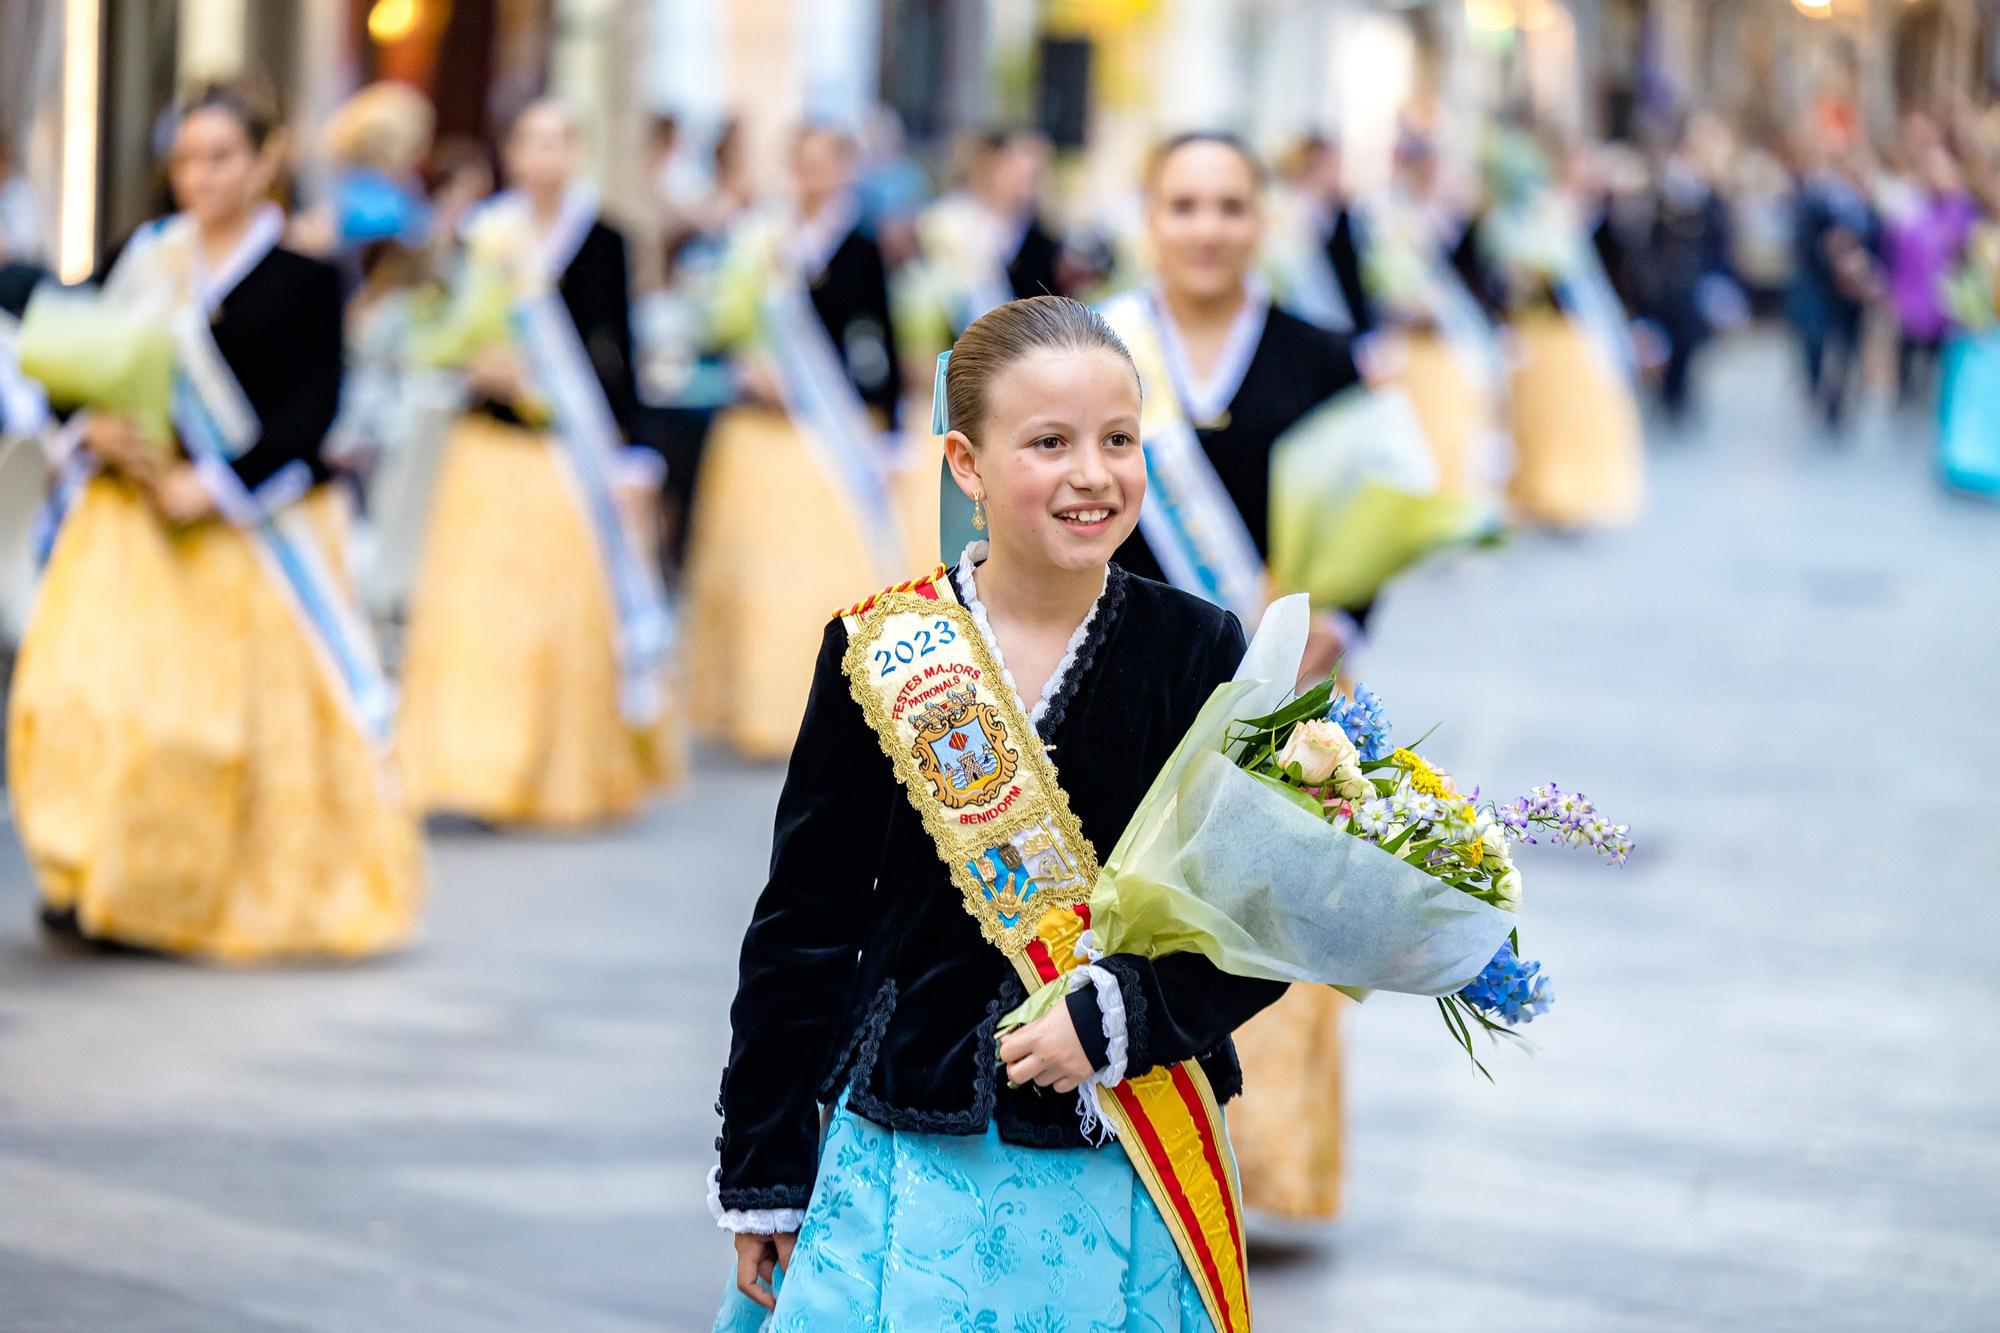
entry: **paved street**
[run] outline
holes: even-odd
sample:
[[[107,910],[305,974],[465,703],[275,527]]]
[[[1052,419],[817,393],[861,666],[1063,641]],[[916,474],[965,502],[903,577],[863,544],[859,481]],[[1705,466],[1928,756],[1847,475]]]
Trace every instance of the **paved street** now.
[[[1784,349],[1756,341],[1713,366],[1709,430],[1655,447],[1649,516],[1633,531],[1581,540],[1538,539],[1422,573],[1387,599],[1361,676],[1385,696],[1405,737],[1441,722],[1428,749],[1492,792],[1559,778],[1634,826],[1642,848],[1623,871],[1552,853],[1530,859],[1525,945],[1556,977],[1560,1003],[1535,1029],[1539,1054],[1495,1053],[1496,1087],[1471,1075],[1426,1003],[1378,996],[1352,1024],[1349,1210],[1330,1250],[1261,1257],[1254,1274],[1262,1330],[1358,1333],[1971,1330],[1995,1328],[2000,1301],[2000,921],[1992,769],[2000,751],[2000,509],[1943,497],[1930,482],[1926,445],[1881,420],[1843,450],[1817,444],[1798,421]],[[708,1326],[728,1254],[702,1206],[736,943],[758,887],[778,773],[708,759],[688,790],[627,830],[587,840],[440,834],[428,940],[411,956],[370,966],[231,973],[164,962],[59,957],[36,942],[27,874],[10,840],[0,865],[0,1329],[190,1333],[694,1330]]]

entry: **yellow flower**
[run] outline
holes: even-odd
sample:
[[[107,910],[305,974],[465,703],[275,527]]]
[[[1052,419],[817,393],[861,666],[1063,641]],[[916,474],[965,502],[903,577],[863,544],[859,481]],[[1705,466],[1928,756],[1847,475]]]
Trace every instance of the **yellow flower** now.
[[[1439,798],[1455,797],[1457,792],[1449,776],[1444,774],[1413,751],[1399,748],[1390,755],[1391,761],[1408,772],[1410,785],[1419,792]]]

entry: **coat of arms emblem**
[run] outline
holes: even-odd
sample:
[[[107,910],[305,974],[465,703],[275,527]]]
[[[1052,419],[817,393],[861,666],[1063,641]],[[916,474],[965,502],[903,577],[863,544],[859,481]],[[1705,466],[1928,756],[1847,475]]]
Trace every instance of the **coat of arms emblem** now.
[[[955,810],[986,803],[1012,779],[1020,756],[1009,743],[1007,731],[993,706],[979,701],[975,689],[948,690],[942,699],[930,704],[911,720],[917,734],[912,757],[944,807]]]

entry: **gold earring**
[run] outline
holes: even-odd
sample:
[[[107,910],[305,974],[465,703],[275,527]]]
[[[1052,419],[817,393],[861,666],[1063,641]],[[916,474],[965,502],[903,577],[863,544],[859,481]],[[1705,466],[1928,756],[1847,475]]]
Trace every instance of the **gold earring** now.
[[[988,525],[984,509],[983,496],[974,496],[971,524],[975,531],[984,531]]]

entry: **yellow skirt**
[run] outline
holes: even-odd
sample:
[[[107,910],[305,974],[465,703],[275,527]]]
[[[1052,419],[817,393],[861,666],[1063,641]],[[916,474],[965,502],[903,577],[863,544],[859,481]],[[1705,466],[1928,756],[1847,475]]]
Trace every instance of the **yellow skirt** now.
[[[1552,527],[1575,528],[1618,525],[1637,518],[1642,500],[1642,437],[1638,406],[1632,391],[1604,362],[1580,325],[1562,315],[1544,311],[1524,316],[1515,324],[1522,358],[1512,377],[1510,411],[1518,462],[1509,487],[1509,498],[1523,520]]]
[[[470,414],[459,421],[447,441],[407,627],[400,739],[414,799],[422,810],[463,813],[500,824],[581,828],[633,813],[648,793],[679,778],[684,762],[671,705],[653,727],[633,728],[620,711],[614,608],[592,532],[560,471],[555,443],[542,435]]]
[[[20,835],[48,908],[72,912],[86,935],[152,948],[239,961],[294,955],[359,956],[395,947],[410,938],[424,880],[416,821],[397,792],[392,768],[360,734],[305,627],[245,534],[219,521],[172,531],[139,493],[120,480],[91,480],[62,528],[21,650],[8,707],[9,791]],[[344,495],[325,487],[301,501],[334,568],[343,574]]]
[[[1329,986],[1300,984],[1238,1031],[1234,1038],[1244,1073],[1244,1093],[1228,1107],[1229,1135],[1239,1164],[1245,1210],[1293,1222],[1329,1222],[1339,1214],[1341,1194],[1343,1122],[1341,1021],[1349,1000]]]
[[[814,461],[801,434],[781,412],[739,407],[717,418],[702,468],[687,563],[685,635],[690,716],[697,731],[752,759],[779,759],[789,754],[806,702],[821,636],[832,612],[892,583],[926,571],[937,562],[939,445],[927,436],[912,439],[892,480],[906,558],[898,571],[876,569],[859,526]]]
[[[1404,362],[1390,381],[1404,388],[1413,404],[1436,463],[1441,492],[1468,497],[1489,490],[1476,467],[1479,449],[1496,428],[1496,410],[1490,394],[1465,370],[1461,360],[1445,338],[1434,332],[1417,332],[1408,337]]]

